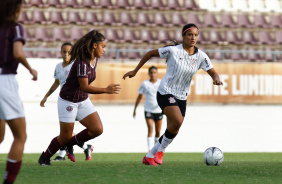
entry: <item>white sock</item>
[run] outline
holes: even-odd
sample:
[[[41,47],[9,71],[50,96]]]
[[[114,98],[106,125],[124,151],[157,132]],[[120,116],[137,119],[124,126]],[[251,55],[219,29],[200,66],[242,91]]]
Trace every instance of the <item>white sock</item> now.
[[[160,152],[165,152],[165,150],[170,143],[171,143],[173,139],[168,139],[170,138],[165,137],[165,135],[163,135],[163,138],[161,143],[157,151]]]
[[[150,153],[149,151],[146,155],[146,157],[150,158],[154,158],[155,155],[158,150],[158,149],[160,145],[159,141],[157,141],[153,147],[150,151]]]
[[[84,143],[82,147],[83,150],[86,150],[88,148],[87,144]]]
[[[152,137],[147,137],[147,142],[148,150],[151,150],[154,144],[154,138]]]
[[[160,137],[155,137],[155,143],[158,142],[159,138]]]
[[[66,153],[66,151],[64,150],[59,150],[59,156],[61,157],[65,157]]]

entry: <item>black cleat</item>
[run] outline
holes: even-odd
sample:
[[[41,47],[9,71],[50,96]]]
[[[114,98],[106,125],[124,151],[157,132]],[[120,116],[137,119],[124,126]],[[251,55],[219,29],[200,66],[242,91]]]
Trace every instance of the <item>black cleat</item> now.
[[[58,156],[54,159],[50,161],[65,161],[65,157],[62,157]]]
[[[84,150],[85,156],[86,154],[86,159],[84,160],[89,161],[92,159],[92,154],[91,156],[94,147],[91,145],[87,145],[87,149]]]
[[[44,151],[43,151],[38,161],[39,164],[43,166],[46,166],[51,165],[50,160],[51,159],[46,159],[43,157]]]
[[[73,162],[77,161],[76,160],[75,157],[73,153],[73,146],[67,146],[65,147],[66,155],[68,156],[68,160],[69,159]]]

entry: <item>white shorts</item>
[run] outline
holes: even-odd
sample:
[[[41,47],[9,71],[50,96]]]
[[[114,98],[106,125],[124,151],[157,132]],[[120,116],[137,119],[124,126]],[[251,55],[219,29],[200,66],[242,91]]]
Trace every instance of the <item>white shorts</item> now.
[[[96,112],[96,110],[89,98],[81,102],[75,103],[67,101],[63,99],[59,96],[58,101],[58,109],[59,121],[62,122],[69,123],[73,123],[76,121],[80,121],[89,115],[95,112]]]
[[[18,90],[18,84],[14,74],[8,74],[6,75],[0,75],[0,119],[9,120],[25,117],[25,115],[22,102],[19,95]]]

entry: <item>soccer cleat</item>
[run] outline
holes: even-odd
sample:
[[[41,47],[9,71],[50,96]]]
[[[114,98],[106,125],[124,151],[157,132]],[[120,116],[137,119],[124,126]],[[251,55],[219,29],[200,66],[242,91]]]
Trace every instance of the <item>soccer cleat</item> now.
[[[54,159],[50,161],[65,161],[65,157],[58,156]]]
[[[51,159],[46,159],[43,157],[44,153],[44,151],[43,151],[38,161],[39,164],[43,166],[46,166],[51,165],[50,160]]]
[[[156,152],[154,159],[154,160],[157,164],[161,165],[163,161],[163,157],[164,153],[162,152]]]
[[[92,159],[92,154],[91,156],[94,147],[91,145],[87,145],[87,149],[84,150],[85,156],[86,154],[86,159],[84,160],[89,161]]]
[[[143,161],[142,159],[143,164],[147,165],[158,166],[154,160],[154,158],[149,158],[145,156],[144,155]]]
[[[73,162],[77,161],[76,160],[75,157],[73,153],[73,146],[66,146],[65,148],[66,154],[68,158],[69,159]]]

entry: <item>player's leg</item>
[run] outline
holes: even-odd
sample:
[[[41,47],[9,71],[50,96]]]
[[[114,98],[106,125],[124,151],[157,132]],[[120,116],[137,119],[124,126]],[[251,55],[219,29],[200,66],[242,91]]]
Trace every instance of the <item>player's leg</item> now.
[[[154,144],[153,131],[153,127],[154,121],[151,113],[149,112],[145,112],[145,118],[148,130],[147,141],[148,150],[150,151]]]
[[[77,144],[79,147],[83,149],[86,157],[86,159],[84,160],[88,161],[92,159],[92,158],[91,154],[94,148],[92,145],[88,144],[87,144],[84,142],[82,143]],[[75,136],[75,135],[73,132],[73,136]]]
[[[6,166],[6,170],[5,174],[4,183],[13,183],[15,180],[20,170],[21,166],[23,153],[25,141],[26,141],[26,124],[24,116],[23,118],[19,118],[11,120],[7,120],[7,123],[11,130],[13,134],[14,138],[8,157]]]
[[[6,121],[1,119],[0,120],[0,144],[3,142],[5,133],[5,129]]]
[[[155,121],[155,143],[157,142],[160,136],[160,135],[162,124],[163,115],[161,113],[157,113],[156,115],[155,113],[154,123]]]

